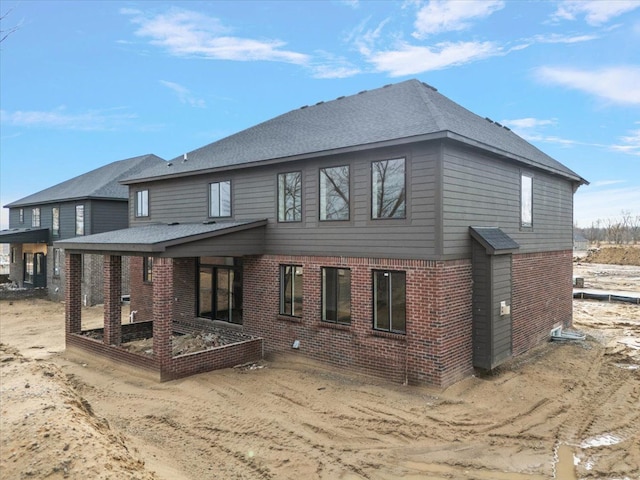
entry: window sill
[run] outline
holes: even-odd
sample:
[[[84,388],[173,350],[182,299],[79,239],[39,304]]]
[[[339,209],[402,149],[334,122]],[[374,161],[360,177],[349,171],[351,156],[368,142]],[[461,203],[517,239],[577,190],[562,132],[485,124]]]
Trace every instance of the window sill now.
[[[334,323],[325,321],[321,321],[319,325],[322,328],[332,329],[336,330],[349,331],[352,329],[352,325]]]
[[[405,342],[406,340],[406,334],[404,334],[382,331],[376,330],[372,330],[371,333],[372,336],[391,339],[400,341]]]
[[[293,323],[302,323],[302,317],[297,317],[279,314],[278,313],[277,319],[279,320],[288,322]]]

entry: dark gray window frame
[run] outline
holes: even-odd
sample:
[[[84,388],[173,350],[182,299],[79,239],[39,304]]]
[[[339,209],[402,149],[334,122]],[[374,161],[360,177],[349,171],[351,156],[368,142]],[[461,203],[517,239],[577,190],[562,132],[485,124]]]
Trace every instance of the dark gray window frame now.
[[[143,261],[142,270],[143,282],[149,284],[153,283],[153,265],[154,261],[153,257],[149,256],[144,256]]]
[[[60,236],[60,208],[56,206],[54,206],[51,211],[52,213],[52,234],[55,238]]]
[[[299,293],[300,300],[299,305],[299,313],[296,309],[296,301],[295,276],[298,275],[298,269],[301,269],[299,274],[302,278],[303,283],[304,281],[304,270],[302,265],[296,264],[280,264],[279,269],[280,284],[279,289],[279,314],[284,316],[300,318],[303,312],[303,293],[301,290]],[[290,288],[289,292],[291,300],[291,307],[289,312],[286,303],[286,287]],[[288,275],[292,275],[289,282],[285,281]],[[289,269],[289,273],[287,273],[287,269]]]
[[[147,189],[136,191],[135,208],[135,218],[144,218],[150,216],[149,205],[149,190]]]
[[[374,221],[385,220],[405,220],[408,216],[407,212],[408,208],[408,191],[407,184],[408,162],[406,156],[399,156],[399,157],[376,160],[371,161],[370,166],[370,182],[369,186],[370,190],[370,219]],[[376,204],[375,202],[376,198],[374,184],[375,169],[374,165],[386,162],[399,161],[403,161],[403,212],[402,216],[376,216],[375,212],[376,210]]]
[[[303,216],[303,173],[300,169],[296,171],[277,173],[277,207],[276,218],[279,223],[289,223],[302,222]],[[295,208],[296,202],[294,201],[294,219],[287,219],[286,209],[283,211],[282,207],[286,207],[286,196],[286,192],[282,192],[281,178],[285,178],[285,185],[286,183],[286,177],[290,175],[299,175],[299,196],[298,209]],[[297,219],[295,213],[297,211],[299,212],[299,216]]]
[[[407,321],[406,314],[407,297],[406,292],[407,280],[406,271],[377,269],[373,269],[372,272],[372,311],[373,317],[372,326],[375,331],[406,335],[406,325]],[[389,328],[379,328],[377,325],[377,301],[376,276],[378,274],[388,275],[390,279],[392,279],[394,275],[402,274],[404,278],[404,306],[405,310],[404,323],[404,329],[394,329],[393,320],[393,280],[390,281],[387,289],[386,296],[387,303],[389,307],[387,317]]]
[[[318,178],[318,217],[320,222],[348,222],[351,218],[351,166],[347,164],[320,168]],[[323,172],[329,170],[341,168],[347,168],[347,175],[346,210],[347,215],[346,218],[323,218],[322,211],[323,213],[323,197],[322,186]],[[331,178],[325,173],[325,177],[327,181],[331,181]],[[344,201],[344,196],[340,195]],[[334,182],[331,183],[335,186]]]
[[[232,184],[231,180],[225,180],[208,183],[208,201],[209,205],[208,210],[208,218],[231,218],[233,215],[233,208],[232,201],[233,195],[232,188]],[[221,184],[228,184],[228,199],[229,211],[228,215],[222,213],[222,190],[220,187]],[[218,215],[213,210],[213,193],[212,189],[214,185],[218,185]]]
[[[322,304],[321,318],[323,322],[341,325],[351,325],[351,270],[347,268],[337,267],[321,267],[321,298]],[[342,271],[349,272],[348,286],[349,304],[349,316],[347,321],[341,321],[338,314],[338,306],[341,300],[340,291],[340,286],[339,281],[340,277],[339,272]],[[336,317],[335,319],[327,319],[327,271],[335,271],[338,280],[333,287],[335,289],[334,293]]]
[[[52,251],[53,259],[52,263],[53,265],[53,272],[52,274],[54,278],[58,278],[60,277],[61,269],[61,249],[59,248],[53,248],[53,253]]]
[[[18,212],[19,216],[19,223],[22,224],[24,223],[24,208],[19,208]]]
[[[80,236],[85,235],[85,204],[79,204],[75,206],[75,235]],[[81,217],[81,222],[79,222],[79,212],[82,212]]]

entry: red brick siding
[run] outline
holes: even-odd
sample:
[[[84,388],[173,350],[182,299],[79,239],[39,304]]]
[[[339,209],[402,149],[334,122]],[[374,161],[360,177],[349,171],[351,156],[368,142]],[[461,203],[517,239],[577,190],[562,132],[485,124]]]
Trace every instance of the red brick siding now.
[[[262,256],[244,258],[244,328],[248,334],[264,337],[266,352],[290,350],[294,340],[300,340],[300,353],[342,367],[351,368],[398,382],[427,383],[445,386],[472,372],[471,319],[471,265],[469,260],[444,262],[363,258],[331,257]],[[406,272],[407,322],[406,336],[372,330],[372,271],[377,269],[400,270]],[[351,268],[351,327],[335,326],[321,321],[321,270],[322,266]],[[279,267],[282,263],[303,265],[303,315],[299,318],[290,318],[279,315]]]
[[[512,304],[513,340],[513,355],[519,355],[547,339],[551,329],[561,325],[568,327],[572,325],[572,250],[563,251],[513,255],[512,277],[513,281]]]
[[[104,283],[104,343],[111,345],[121,345],[121,282],[122,262],[120,256],[114,256],[104,255]]]
[[[80,254],[68,254],[65,258],[66,281],[65,290],[65,331],[68,344],[69,334],[81,332],[82,326],[81,318],[82,304],[81,278],[82,274],[81,268],[82,264],[82,260]]]

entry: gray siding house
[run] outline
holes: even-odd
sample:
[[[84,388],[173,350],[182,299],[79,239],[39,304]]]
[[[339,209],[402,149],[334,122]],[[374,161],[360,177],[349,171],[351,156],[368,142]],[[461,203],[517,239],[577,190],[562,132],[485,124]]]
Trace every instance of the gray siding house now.
[[[234,328],[263,341],[264,353],[287,351],[401,382],[447,386],[479,368],[488,370],[546,340],[552,328],[572,325],[572,225],[574,192],[585,180],[505,127],[470,112],[420,81],[411,80],[300,108],[203,147],[122,181],[129,187],[129,228],[55,243],[74,254],[101,253],[112,270],[115,289],[122,256],[131,258],[132,307],[139,322],[147,322],[154,341],[153,359],[144,365],[168,379],[221,366],[219,360],[172,357],[170,347],[172,334],[215,325]],[[67,344],[98,351],[94,344],[82,343],[76,286],[68,284]],[[116,321],[105,320],[103,353],[122,361],[120,343],[127,341]],[[73,258],[68,269],[78,268]]]
[[[128,189],[119,182],[123,178],[136,174],[145,169],[166,162],[155,155],[144,155],[138,157],[117,161],[5,205],[9,210],[9,229],[0,231],[0,243],[10,243],[10,280],[22,288],[47,288],[49,297],[54,300],[64,300],[65,271],[64,266],[64,249],[52,247],[54,241],[99,233],[128,227]],[[88,254],[83,260],[83,302],[88,305],[102,303],[103,294],[102,273],[102,257]],[[126,284],[125,289],[128,294],[129,288]]]

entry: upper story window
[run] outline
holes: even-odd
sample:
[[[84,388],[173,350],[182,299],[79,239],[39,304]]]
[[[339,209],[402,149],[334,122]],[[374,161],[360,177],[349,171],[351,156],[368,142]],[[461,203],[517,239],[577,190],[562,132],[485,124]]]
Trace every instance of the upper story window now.
[[[533,177],[522,173],[521,178],[521,227],[532,227],[533,225]]]
[[[295,265],[280,265],[280,314],[300,317],[302,314],[302,305],[303,301],[302,292],[303,267]]]
[[[339,166],[341,167],[320,168],[320,220],[349,220],[350,201],[349,198],[349,166]]]
[[[405,159],[392,159],[394,160],[377,161],[372,163],[372,219],[397,218],[405,218],[406,201],[405,174]]]
[[[302,220],[302,172],[295,172],[283,173],[278,175],[278,221],[283,222],[297,222]]]
[[[19,210],[19,223],[24,223],[24,210],[25,209],[21,208]]]
[[[60,234],[60,212],[59,207],[53,207],[52,210],[52,232],[53,236],[59,236]]]
[[[231,181],[224,181],[222,182],[215,182],[210,184],[209,201],[209,217],[231,217]]]
[[[401,271],[373,271],[373,297],[374,329],[396,333],[406,333],[406,283],[405,272]]]
[[[85,231],[84,218],[84,205],[76,205],[75,210],[75,235],[84,235]]]
[[[143,257],[143,282],[148,283],[152,283],[153,279],[153,257]]]
[[[136,217],[149,217],[149,191],[147,190],[136,191]]]
[[[40,227],[41,225],[41,211],[39,207],[37,207],[32,209],[32,227]]]
[[[322,269],[322,321],[348,325],[351,323],[351,295],[350,290],[351,286],[350,269],[330,268],[326,267]]]

